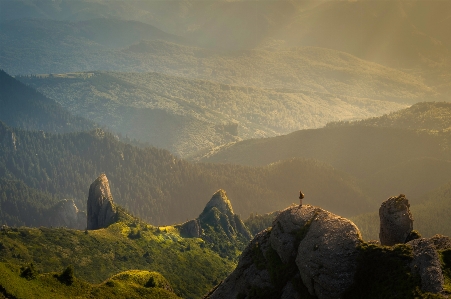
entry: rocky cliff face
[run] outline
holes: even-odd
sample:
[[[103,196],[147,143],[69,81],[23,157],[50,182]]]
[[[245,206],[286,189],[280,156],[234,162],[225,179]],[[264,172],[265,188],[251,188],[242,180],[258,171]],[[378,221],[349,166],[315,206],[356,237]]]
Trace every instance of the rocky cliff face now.
[[[108,180],[105,174],[101,174],[90,186],[88,199],[87,206],[87,230],[93,230],[107,227],[109,225],[115,222],[116,218],[116,209],[113,203],[113,199],[112,195],[110,191],[109,184]]]
[[[192,237],[201,238],[209,244],[213,250],[219,253],[223,257],[232,258],[237,258],[237,253],[243,250],[252,237],[250,232],[238,215],[234,214],[231,203],[223,189],[216,191],[206,205],[203,211],[198,218],[188,221],[180,225],[176,226],[183,237]]]
[[[220,189],[215,193],[205,207],[202,213],[200,214],[199,219],[202,227],[209,226],[220,227],[229,239],[233,239],[237,237],[237,236],[241,236],[248,240],[252,239],[249,231],[244,224],[238,215],[234,214],[233,209],[231,203],[226,194],[224,190]]]
[[[413,219],[409,209],[410,205],[406,196],[402,194],[396,197],[391,197],[383,202],[379,210],[380,222],[380,233],[379,235],[381,244],[391,246],[395,244],[405,243],[413,229]]]
[[[390,228],[383,230],[382,235],[392,242],[397,242],[395,246],[386,246],[371,242],[365,243],[361,238],[359,230],[351,221],[316,207],[308,205],[294,205],[282,211],[273,222],[272,227],[257,234],[244,250],[234,271],[205,297],[210,299],[219,298],[278,298],[287,299],[314,298],[327,299],[352,298],[429,298],[426,292],[448,296],[444,283],[450,279],[451,255],[451,238],[437,235],[429,239],[419,238],[406,242],[412,235],[412,220],[407,199],[402,195],[387,200],[381,206],[381,227]]]
[[[49,220],[50,225],[56,227],[65,227],[69,228],[82,230],[86,228],[86,214],[78,209],[72,199],[64,199],[59,202],[51,209],[51,213],[52,217]]]
[[[358,247],[362,241],[359,230],[351,221],[310,205],[299,206],[295,205],[281,212],[278,217],[274,220],[272,228],[257,234],[244,251],[234,272],[206,297],[209,298],[265,298],[300,298],[304,296],[314,295],[319,298],[339,298],[352,283],[357,263]]]

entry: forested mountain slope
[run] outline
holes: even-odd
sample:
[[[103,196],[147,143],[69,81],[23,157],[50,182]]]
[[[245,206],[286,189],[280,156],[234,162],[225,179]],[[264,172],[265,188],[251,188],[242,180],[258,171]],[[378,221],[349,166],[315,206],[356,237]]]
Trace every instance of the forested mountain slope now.
[[[273,136],[287,133],[303,128],[314,128],[324,126],[328,121],[365,118],[385,113],[405,107],[405,104],[401,104],[358,97],[334,95],[327,92],[284,90],[279,90],[223,84],[210,81],[189,79],[155,73],[90,72],[55,75],[27,76],[17,77],[23,82],[29,84],[61,104],[72,113],[88,118],[117,132],[161,148],[165,148],[182,157],[195,154],[199,151],[208,151],[217,146],[242,139]],[[392,89],[393,94],[398,92]]]
[[[195,164],[176,158],[167,151],[154,148],[137,148],[119,141],[110,134],[98,129],[89,133],[73,133],[61,135],[43,134],[39,132],[30,132],[9,128],[2,124],[0,128],[0,175],[6,179],[23,181],[29,187],[49,193],[61,199],[74,199],[80,209],[85,210],[86,192],[90,182],[102,172],[107,174],[111,182],[111,188],[117,199],[118,203],[153,224],[180,222],[197,215],[208,195],[221,188],[228,190],[229,196],[236,202],[235,209],[238,214],[248,215],[252,212],[264,213],[280,209],[284,206],[298,200],[297,196],[300,186],[319,203],[345,215],[353,215],[361,213],[369,208],[368,199],[355,182],[353,178],[325,164],[312,160],[295,160],[264,167],[251,167],[234,165]]]
[[[74,116],[69,113],[59,104],[53,100],[46,97],[41,93],[8,75],[5,71],[0,70],[0,120],[10,126],[19,127],[24,129],[41,130],[48,132],[60,133],[85,130],[90,130],[94,128],[94,124],[81,117]]]
[[[392,127],[397,128],[403,128],[417,130],[438,131],[438,132],[451,130],[451,103],[441,102],[422,102],[411,106],[411,107],[378,117],[371,118],[358,121],[346,122],[347,121],[330,123],[326,126],[337,126],[342,125],[346,126],[350,125],[363,126]]]
[[[376,200],[399,193],[412,194],[408,197],[415,202],[423,194],[438,187],[447,182],[450,174],[449,167],[451,152],[451,137],[446,116],[449,112],[450,104],[421,104],[392,115],[407,115],[399,118],[399,123],[409,123],[416,119],[423,119],[422,115],[430,115],[429,120],[423,124],[422,131],[418,125],[413,129],[405,128],[405,125],[381,126],[366,125],[366,123],[383,123],[390,115],[348,125],[336,126],[332,125],[325,128],[313,130],[302,130],[284,136],[262,139],[246,140],[224,148],[202,160],[211,162],[234,163],[249,165],[263,165],[292,157],[313,158],[327,162],[336,168],[357,177],[366,187],[369,196]],[[415,118],[409,114],[415,111]]]

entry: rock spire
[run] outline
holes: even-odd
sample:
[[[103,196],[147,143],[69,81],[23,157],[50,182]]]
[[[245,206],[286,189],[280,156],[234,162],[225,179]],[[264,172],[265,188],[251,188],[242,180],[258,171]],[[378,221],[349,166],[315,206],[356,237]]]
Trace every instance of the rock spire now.
[[[115,222],[116,218],[116,209],[113,203],[113,198],[110,189],[108,180],[105,174],[101,174],[90,186],[88,199],[87,206],[87,229],[92,230],[104,228]]]
[[[409,209],[410,205],[404,194],[400,194],[399,196],[390,198],[383,202],[379,210],[380,222],[380,231],[379,236],[381,244],[390,246],[408,241],[408,237],[413,229],[413,220],[412,215]]]

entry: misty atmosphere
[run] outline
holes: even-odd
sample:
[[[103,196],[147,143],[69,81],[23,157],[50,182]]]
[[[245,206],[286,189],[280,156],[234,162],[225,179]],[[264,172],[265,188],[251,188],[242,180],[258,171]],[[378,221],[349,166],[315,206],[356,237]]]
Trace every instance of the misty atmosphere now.
[[[0,0],[0,298],[133,298],[274,299],[451,298],[451,1],[443,0]]]

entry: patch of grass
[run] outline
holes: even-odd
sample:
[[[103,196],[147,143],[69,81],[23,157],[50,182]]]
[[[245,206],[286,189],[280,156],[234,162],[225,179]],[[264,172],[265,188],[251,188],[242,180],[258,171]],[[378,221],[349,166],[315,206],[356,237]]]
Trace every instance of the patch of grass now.
[[[227,258],[222,258],[207,245],[202,239],[190,238],[184,239],[178,234],[178,230],[172,227],[165,227],[158,232],[156,228],[133,219],[129,221],[112,224],[108,228],[87,232],[60,228],[56,229],[46,228],[9,228],[0,232],[0,241],[2,245],[0,252],[0,262],[6,262],[16,267],[16,276],[23,281],[27,280],[20,277],[20,267],[32,263],[37,272],[59,272],[57,276],[61,274],[67,265],[72,265],[76,277],[72,285],[63,283],[53,276],[47,279],[52,281],[54,288],[76,287],[81,279],[87,283],[102,283],[114,274],[132,269],[157,271],[166,277],[174,289],[175,293],[185,298],[198,298],[208,292],[217,282],[222,280],[232,271],[236,264]],[[133,229],[140,229],[140,238],[132,239],[128,237]],[[111,280],[109,288],[124,285],[121,281]],[[34,298],[26,293],[17,293],[19,298]],[[149,279],[140,284],[143,288]],[[38,278],[30,281],[41,281],[38,274]],[[107,289],[106,283],[101,286]],[[140,289],[143,294],[147,292]]]
[[[167,280],[160,273],[145,271],[126,271],[113,276],[103,283],[98,285],[92,284],[72,276],[72,284],[62,284],[59,280],[59,275],[50,273],[38,274],[34,280],[25,280],[20,277],[17,266],[6,263],[0,263],[0,293],[9,298],[75,298],[141,298],[164,299],[175,299],[179,297],[174,294]],[[145,284],[152,278],[155,283],[154,287],[148,288]]]

